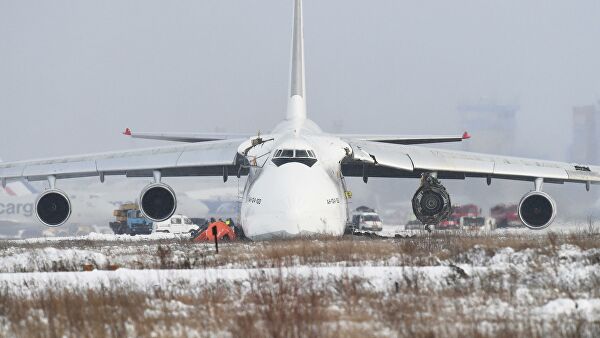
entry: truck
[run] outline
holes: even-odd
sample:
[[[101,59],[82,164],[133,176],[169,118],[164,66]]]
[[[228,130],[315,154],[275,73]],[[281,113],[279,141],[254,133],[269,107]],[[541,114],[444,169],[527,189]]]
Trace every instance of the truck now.
[[[493,222],[489,219],[481,215],[481,210],[477,205],[471,204],[464,205],[456,205],[452,207],[452,212],[449,218],[436,226],[436,229],[440,230],[455,229],[481,229],[486,226],[493,228]]]
[[[113,232],[118,235],[123,234],[133,235],[140,234],[148,234],[152,233],[153,226],[153,222],[143,216],[137,204],[133,203],[127,203],[121,205],[119,208],[113,211],[113,216],[115,216],[115,222],[109,222],[109,225]]]
[[[520,219],[517,211],[518,207],[516,204],[499,204],[491,208],[490,213],[491,218],[495,219],[496,224],[497,228],[524,227]]]

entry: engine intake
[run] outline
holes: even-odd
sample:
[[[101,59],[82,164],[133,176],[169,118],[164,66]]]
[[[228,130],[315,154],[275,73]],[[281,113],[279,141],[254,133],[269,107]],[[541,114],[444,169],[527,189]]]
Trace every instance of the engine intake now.
[[[436,225],[448,218],[451,212],[451,202],[450,197],[444,186],[434,177],[430,175],[423,176],[422,184],[413,197],[412,202],[413,211],[417,219],[426,225]]]
[[[556,216],[557,210],[555,201],[546,193],[539,191],[532,191],[524,196],[519,203],[518,214],[523,224],[530,229],[537,230],[543,229],[549,226],[553,221]]]
[[[55,189],[50,189],[43,192],[38,198],[35,203],[35,209],[37,218],[44,224],[47,226],[54,227],[62,225],[68,220],[71,214],[71,203],[67,195],[62,191]]]
[[[140,208],[145,217],[155,222],[161,222],[170,218],[175,213],[177,205],[177,201],[175,193],[171,187],[162,183],[155,183],[149,185],[143,189],[140,195]]]

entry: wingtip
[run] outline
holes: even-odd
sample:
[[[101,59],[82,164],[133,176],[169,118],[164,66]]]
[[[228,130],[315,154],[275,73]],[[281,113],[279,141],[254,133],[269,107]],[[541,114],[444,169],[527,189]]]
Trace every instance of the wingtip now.
[[[123,135],[130,136],[132,135],[131,129],[130,128],[126,128],[124,132],[123,131]]]
[[[470,139],[471,137],[471,135],[466,131],[465,131],[462,136],[462,139],[465,140]]]

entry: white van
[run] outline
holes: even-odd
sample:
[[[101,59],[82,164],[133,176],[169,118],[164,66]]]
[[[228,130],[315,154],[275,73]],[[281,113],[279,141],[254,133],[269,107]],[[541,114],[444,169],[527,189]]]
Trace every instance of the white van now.
[[[169,219],[162,222],[154,222],[153,227],[153,232],[157,232],[178,234],[189,233],[194,230],[198,230],[199,226],[193,223],[187,216],[175,214]]]
[[[355,231],[381,231],[383,223],[379,216],[375,211],[376,210],[363,206],[361,206],[354,211],[352,217],[352,225]]]

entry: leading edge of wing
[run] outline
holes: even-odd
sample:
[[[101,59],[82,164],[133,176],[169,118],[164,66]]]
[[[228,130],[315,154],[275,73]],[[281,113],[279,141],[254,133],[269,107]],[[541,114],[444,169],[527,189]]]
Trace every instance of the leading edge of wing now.
[[[338,134],[337,136],[343,139],[352,140],[369,141],[373,142],[408,145],[423,144],[459,142],[472,138],[467,131],[462,134],[460,135],[371,135],[349,134]]]
[[[122,134],[132,138],[156,140],[190,143],[195,143],[242,138],[247,138],[251,136],[250,134],[213,133],[183,133],[161,132],[133,132],[130,128],[126,128]]]
[[[207,142],[196,144],[177,145],[79,155],[42,159],[0,163],[0,180],[11,180],[23,177],[33,181],[46,179],[49,175],[62,178],[85,177],[103,175],[152,176],[152,170],[164,170],[163,176],[188,176],[192,175],[207,176],[219,176],[222,172],[222,167],[234,167],[238,165],[238,149],[245,139],[228,140]],[[198,170],[203,167],[208,171]]]
[[[595,166],[571,164],[563,162],[540,160],[525,158],[494,155],[432,148],[406,145],[396,145],[367,141],[349,141],[358,163],[365,163],[373,167],[385,167],[399,170],[395,173],[384,172],[384,177],[410,177],[417,176],[421,172],[438,172],[443,176],[455,178],[474,177],[485,177],[518,180],[534,180],[538,178],[544,178],[547,182],[554,183],[572,182],[600,184],[600,167]],[[372,163],[368,163],[370,158],[372,159]]]

